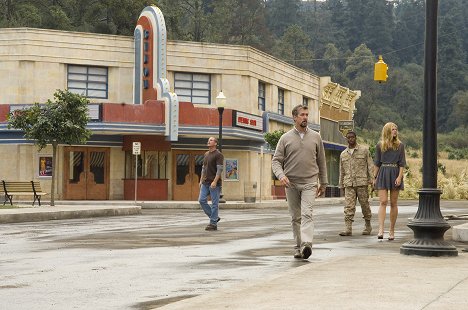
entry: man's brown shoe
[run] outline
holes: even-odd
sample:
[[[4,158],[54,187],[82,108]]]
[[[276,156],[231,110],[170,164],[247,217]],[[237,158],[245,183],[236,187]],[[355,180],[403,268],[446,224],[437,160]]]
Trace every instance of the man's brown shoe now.
[[[206,226],[205,230],[208,231],[215,231],[217,230],[217,226],[212,224],[210,224]]]

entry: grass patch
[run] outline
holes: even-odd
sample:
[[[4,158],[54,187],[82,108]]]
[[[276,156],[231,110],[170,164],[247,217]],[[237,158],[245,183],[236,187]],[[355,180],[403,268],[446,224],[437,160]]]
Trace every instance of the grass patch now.
[[[439,165],[437,180],[437,186],[442,192],[441,199],[457,199],[468,200],[468,160],[452,160],[444,158],[441,156],[438,161]],[[400,192],[400,198],[411,199],[418,199],[419,197],[418,191],[422,188],[422,158],[407,158],[407,164],[409,168],[405,172],[405,176],[404,180],[405,184],[405,190]]]

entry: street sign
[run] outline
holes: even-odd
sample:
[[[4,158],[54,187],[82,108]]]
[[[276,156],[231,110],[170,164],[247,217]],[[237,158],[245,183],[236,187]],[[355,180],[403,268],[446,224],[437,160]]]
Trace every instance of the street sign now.
[[[354,120],[345,120],[343,121],[338,121],[339,126],[339,130],[345,138],[348,132],[354,129]]]
[[[133,155],[140,155],[141,151],[141,142],[133,142]]]

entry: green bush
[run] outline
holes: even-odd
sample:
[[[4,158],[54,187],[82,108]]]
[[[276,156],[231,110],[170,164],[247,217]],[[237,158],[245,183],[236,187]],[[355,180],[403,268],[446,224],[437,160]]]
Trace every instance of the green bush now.
[[[453,131],[448,133],[440,134],[439,132],[438,137],[438,142],[439,148],[447,147],[451,147],[455,149],[468,149],[468,140],[466,137],[466,127],[465,129],[461,128],[458,128]]]
[[[285,132],[283,129],[279,129],[281,130],[276,130],[272,132],[266,133],[264,134],[264,138],[267,143],[268,143],[270,150],[274,151],[276,148],[278,142],[281,137]]]

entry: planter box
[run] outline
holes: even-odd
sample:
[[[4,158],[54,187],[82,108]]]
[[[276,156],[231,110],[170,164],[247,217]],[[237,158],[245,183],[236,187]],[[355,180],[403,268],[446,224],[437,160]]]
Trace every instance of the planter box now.
[[[286,199],[285,188],[284,186],[280,185],[281,186],[276,185],[272,185],[271,188],[271,194],[273,199]]]
[[[137,200],[153,201],[157,201],[168,200],[168,179],[137,179]],[[124,200],[134,200],[135,196],[135,179],[124,179]]]

